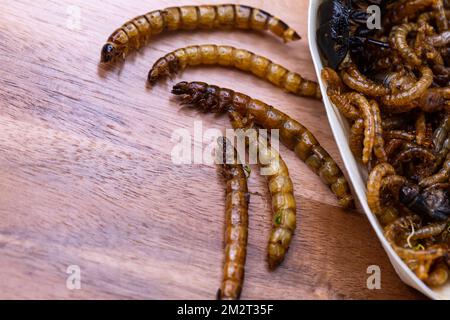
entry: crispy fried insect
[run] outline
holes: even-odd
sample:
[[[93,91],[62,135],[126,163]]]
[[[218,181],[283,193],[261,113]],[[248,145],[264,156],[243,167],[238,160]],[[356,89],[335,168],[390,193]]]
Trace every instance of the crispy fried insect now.
[[[362,160],[363,147],[364,135],[364,120],[362,119],[357,119],[353,124],[350,131],[349,140],[349,145],[350,149],[357,158],[357,159]]]
[[[428,187],[438,183],[446,182],[449,180],[450,174],[450,154],[448,154],[444,163],[440,171],[433,175],[425,178],[418,183],[422,187]]]
[[[415,140],[415,135],[411,133],[401,130],[388,130],[390,131],[386,131],[384,135],[387,139],[398,139],[411,142]]]
[[[380,196],[380,202],[383,197],[382,196],[387,194],[392,198],[395,203],[385,204],[381,204],[382,214],[379,218],[382,225],[387,225],[397,219],[399,214],[398,210],[395,206],[398,202],[399,199],[400,189],[403,185],[407,183],[407,179],[405,177],[397,175],[390,175],[385,177],[381,179]]]
[[[397,243],[399,236],[403,235],[405,229],[414,224],[411,217],[400,217],[385,228],[385,234],[386,238],[396,252],[408,265],[416,274],[419,278],[423,280],[428,278],[430,268],[433,262],[447,254],[448,249],[446,245],[433,245],[421,250],[407,249]]]
[[[427,144],[427,129],[425,113],[424,112],[420,112],[417,117],[415,124],[416,130],[416,143],[421,146]]]
[[[363,146],[364,145],[362,157],[362,162],[366,164],[369,162],[374,145],[375,141],[375,119],[374,115],[372,111],[372,107],[364,96],[354,92],[348,94],[349,101],[358,107],[363,117],[365,129]]]
[[[446,221],[450,215],[450,196],[447,190],[438,188],[428,188],[422,191],[419,186],[411,183],[407,183],[400,189],[400,201],[415,213],[428,217],[436,221]]]
[[[383,132],[382,121],[380,111],[378,104],[374,99],[369,102],[371,107],[372,113],[374,119],[374,123],[375,133],[373,150],[375,155],[380,162],[387,162],[387,155],[384,147],[385,143],[383,136]]]
[[[283,21],[262,10],[243,5],[227,4],[221,5],[211,5],[189,6],[172,7],[161,10],[156,10],[129,20],[118,29],[112,33],[103,47],[101,53],[101,62],[106,63],[113,62],[118,59],[124,59],[130,51],[137,50],[146,44],[150,37],[161,33],[167,31],[202,29],[234,29],[270,30],[272,33],[281,38],[286,42],[299,40],[300,36]]]
[[[422,167],[417,166],[413,172],[411,179],[417,180],[421,180],[425,176],[429,175],[429,169],[433,168],[433,163],[435,159],[434,154],[427,149],[417,146],[413,146],[402,151],[393,159],[392,164],[396,169],[397,172],[402,172],[401,166],[405,163],[413,164],[413,160],[421,160]]]
[[[414,100],[420,98],[425,92],[429,88],[433,81],[433,73],[431,69],[424,66],[419,68],[422,75],[422,78],[412,87],[408,90],[404,91],[394,94],[390,94],[385,96],[381,99],[384,105],[390,106],[389,111],[394,112],[403,112],[402,107],[403,107]]]
[[[367,183],[367,201],[370,208],[374,214],[380,217],[384,214],[380,198],[381,182],[383,178],[388,176],[395,175],[395,170],[390,164],[386,163],[381,163],[376,166],[370,173]]]
[[[270,82],[276,86],[296,95],[321,99],[321,94],[320,89],[317,83],[309,80],[303,79],[300,74],[292,72],[264,57],[243,49],[237,49],[231,46],[199,45],[178,49],[159,59],[153,66],[148,75],[148,81],[152,86],[161,78],[175,74],[189,66],[206,65],[217,65],[227,67],[233,67],[245,71],[250,72],[257,76]]]
[[[237,153],[231,143],[226,138],[222,137],[218,139],[219,147],[220,160],[223,173],[226,179],[226,211],[225,252],[223,280],[220,288],[217,294],[218,299],[238,299],[242,289],[244,279],[248,232],[248,208],[249,196],[247,184],[247,178],[243,167],[237,159]]]
[[[390,36],[390,40],[392,47],[396,49],[405,61],[412,66],[419,66],[423,63],[414,51],[414,49],[409,46],[407,39],[408,34],[413,31],[417,31],[418,27],[416,23],[407,23],[393,27]]]
[[[351,63],[347,68],[343,69],[341,73],[342,79],[345,84],[352,89],[364,94],[370,97],[378,97],[383,96],[389,94],[389,89],[380,84],[378,84],[373,81],[369,79],[360,72],[355,64]]]
[[[434,149],[435,152],[439,152],[443,148],[445,140],[447,139],[450,133],[450,113],[446,112],[444,118],[441,122],[439,126],[435,131],[433,135],[433,139]]]
[[[259,162],[262,174],[266,176],[270,194],[272,201],[272,210],[273,216],[272,229],[268,245],[268,263],[270,269],[274,269],[283,261],[288,250],[296,227],[296,203],[293,191],[293,184],[287,166],[277,151],[273,148],[262,138],[258,139],[255,135],[249,135],[249,144],[256,146],[259,151]],[[238,130],[243,130],[251,128],[253,126],[248,124],[248,120],[243,118],[237,111],[230,111],[228,112],[233,129]]]
[[[420,228],[412,233],[410,239],[413,240],[424,239],[440,235],[447,227],[447,222],[440,222],[436,223],[432,223]]]
[[[437,1],[435,0],[408,0],[406,1],[398,1],[393,4],[389,9],[388,14],[385,20],[391,23],[396,24],[400,22],[406,18],[410,19],[414,17],[425,9],[431,7],[435,5]]]
[[[340,205],[344,207],[353,207],[353,198],[350,192],[348,184],[342,172],[336,163],[326,151],[320,145],[314,136],[301,124],[275,108],[241,93],[200,82],[182,82],[177,84],[173,88],[172,93],[178,95],[182,95],[184,104],[192,105],[205,111],[216,112],[225,112],[231,110],[235,110],[245,117],[252,117],[256,124],[268,129],[278,129],[280,132],[280,139],[285,145],[296,153],[298,157],[302,160],[316,173],[321,177],[323,182],[330,187],[334,194],[338,197]]]
[[[344,90],[344,86],[341,80],[336,72],[330,68],[324,68],[321,73],[322,79],[326,83],[327,87],[327,94],[330,99],[333,103],[346,118],[353,120],[357,120],[361,117],[358,108],[353,105],[352,102],[347,94],[342,93]]]

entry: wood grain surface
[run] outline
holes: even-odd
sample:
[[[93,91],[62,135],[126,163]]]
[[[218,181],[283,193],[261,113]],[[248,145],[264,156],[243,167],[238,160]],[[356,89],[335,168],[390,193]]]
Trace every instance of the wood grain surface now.
[[[242,72],[220,68],[194,68],[150,90],[146,88],[147,71],[157,58],[174,49],[193,44],[227,44],[251,50],[286,66],[310,79],[316,79],[307,44],[307,1],[286,0],[270,1],[258,0],[236,1],[264,9],[282,18],[302,34],[303,40],[286,45],[271,34],[240,31],[204,31],[171,33],[155,38],[145,49],[134,55],[120,68],[106,70],[98,65],[100,49],[110,33],[128,19],[151,10],[182,4],[221,3],[214,1],[142,1],[36,0],[1,0],[0,16],[0,298],[7,299],[214,299],[222,275],[224,203],[224,185],[216,167],[204,165],[173,165],[170,154],[175,143],[170,139],[175,129],[185,128],[193,133],[195,121],[202,121],[203,129],[229,127],[228,118],[201,114],[193,110],[180,108],[169,92],[176,80],[199,80],[238,90],[276,106],[307,126],[342,165],[321,103],[287,94],[265,82]],[[286,148],[281,147],[281,152],[290,168],[298,204],[298,228],[286,260],[276,272],[267,271],[266,249],[271,220],[266,182],[253,170],[249,183],[251,191],[249,245],[243,299],[415,299],[424,297],[402,283],[395,273],[365,217],[358,212],[346,212],[338,207],[335,198],[313,173]],[[67,267],[76,264],[81,268],[81,290],[70,290],[66,287]],[[369,265],[381,266],[381,290],[368,290],[366,284]]]

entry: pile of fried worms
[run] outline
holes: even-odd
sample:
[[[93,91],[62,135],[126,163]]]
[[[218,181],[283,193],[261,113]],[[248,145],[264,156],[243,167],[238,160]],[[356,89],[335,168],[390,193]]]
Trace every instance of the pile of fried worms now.
[[[372,31],[370,36],[372,43],[367,42],[357,48],[350,47],[345,57],[336,68],[323,68],[321,76],[327,87],[327,94],[330,100],[347,120],[350,126],[349,145],[354,156],[368,168],[367,197],[369,206],[383,227],[387,239],[395,251],[416,275],[429,286],[440,286],[447,283],[449,271],[450,221],[449,181],[450,171],[450,33],[449,25],[450,7],[442,0],[425,0],[403,1],[388,1],[383,10],[381,29]],[[386,44],[377,46],[376,42]]]

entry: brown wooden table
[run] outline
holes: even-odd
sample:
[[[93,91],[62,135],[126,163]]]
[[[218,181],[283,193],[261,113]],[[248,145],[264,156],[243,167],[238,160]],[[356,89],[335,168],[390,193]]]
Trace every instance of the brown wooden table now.
[[[226,117],[205,116],[193,110],[180,108],[169,92],[175,80],[201,80],[242,91],[278,107],[306,125],[341,164],[322,103],[287,94],[248,74],[220,68],[195,68],[151,90],[146,89],[146,75],[153,62],[170,50],[192,44],[229,44],[262,54],[312,79],[316,79],[307,43],[307,1],[273,1],[251,0],[238,2],[262,8],[281,17],[302,34],[303,40],[286,45],[270,34],[249,32],[179,32],[156,38],[146,49],[131,57],[120,70],[106,71],[98,66],[100,48],[110,33],[127,19],[151,10],[173,5],[211,3],[218,1],[126,1],[90,1],[86,0],[56,1],[44,0],[32,1],[19,0],[3,2],[0,12],[0,298],[65,298],[101,299],[106,298],[213,299],[221,278],[224,201],[223,182],[214,166],[200,165],[174,165],[171,161],[171,135],[175,129],[184,128],[193,131],[194,121],[203,121],[203,129],[229,127]],[[365,217],[357,212],[345,212],[336,205],[335,198],[293,153],[280,147],[295,182],[295,195],[299,205],[298,228],[286,261],[277,271],[270,273],[266,267],[266,246],[270,224],[270,212],[265,181],[254,171],[249,182],[252,191],[250,212],[251,216],[246,278],[242,299],[414,299],[423,297],[402,283],[396,275]],[[366,288],[367,268],[371,265],[380,265],[382,273],[382,290],[370,290]],[[66,289],[67,269],[72,264],[81,268],[81,290]]]

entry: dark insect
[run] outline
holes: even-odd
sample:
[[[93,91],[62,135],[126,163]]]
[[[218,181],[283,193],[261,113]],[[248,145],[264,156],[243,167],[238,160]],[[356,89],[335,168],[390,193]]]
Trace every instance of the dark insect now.
[[[430,217],[435,220],[444,221],[450,217],[450,202],[449,198],[450,196],[448,190],[439,188],[429,188],[421,191],[419,186],[411,183],[406,183],[400,190],[400,196],[399,198],[401,202],[414,212],[421,215]]]
[[[367,21],[370,15],[362,10],[354,8],[352,4],[359,5],[365,1],[345,0],[325,0],[319,8],[319,26],[317,32],[317,37],[320,50],[328,62],[330,67],[337,69],[347,55],[349,51],[356,53],[361,53],[366,44],[372,44],[383,47],[389,48],[389,44],[381,41],[367,37],[373,32],[367,28]],[[369,0],[365,3],[378,5],[383,8],[389,0]]]

